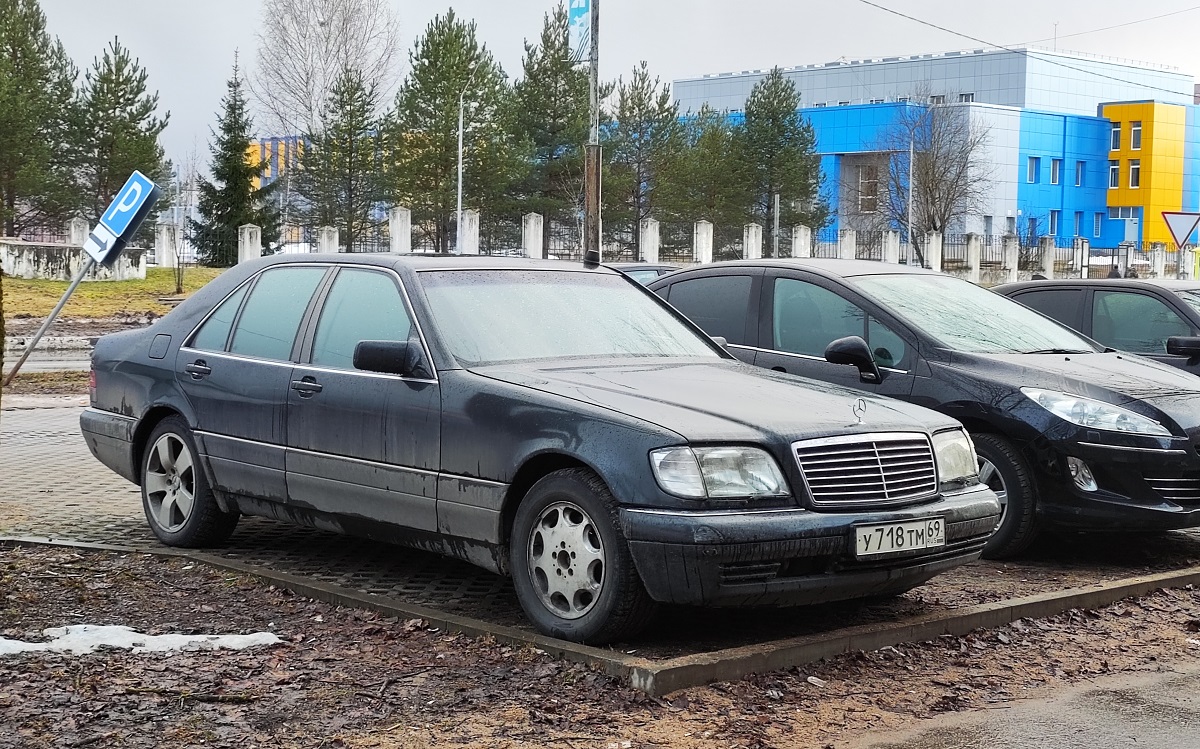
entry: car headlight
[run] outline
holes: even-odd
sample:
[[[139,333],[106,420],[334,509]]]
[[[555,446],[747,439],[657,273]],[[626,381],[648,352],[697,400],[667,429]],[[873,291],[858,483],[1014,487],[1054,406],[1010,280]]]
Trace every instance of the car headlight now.
[[[1075,395],[1054,391],[1022,387],[1021,392],[1039,405],[1065,420],[1076,425],[1101,430],[1171,437],[1171,432],[1159,423],[1151,419],[1121,407],[1100,401]]]
[[[974,483],[978,473],[978,462],[973,444],[967,434],[961,428],[935,433],[932,438],[932,445],[936,458],[939,482],[943,484],[950,483]]]
[[[674,495],[694,499],[787,496],[790,492],[775,460],[763,450],[751,447],[693,447],[681,446],[655,450],[650,453],[650,460],[656,480],[663,490]]]

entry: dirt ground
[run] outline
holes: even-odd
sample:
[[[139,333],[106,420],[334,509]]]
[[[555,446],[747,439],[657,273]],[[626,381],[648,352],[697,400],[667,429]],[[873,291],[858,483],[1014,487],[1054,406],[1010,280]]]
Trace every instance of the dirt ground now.
[[[148,311],[136,313],[119,313],[109,316],[97,318],[93,317],[59,316],[45,335],[50,336],[91,338],[109,333],[146,327],[162,316],[163,312]],[[19,314],[5,320],[5,334],[9,337],[33,336],[45,320],[45,316],[37,317],[27,314]]]
[[[598,672],[552,659],[543,653],[439,631],[418,620],[400,621],[297,597],[281,589],[187,561],[136,555],[39,548],[0,548],[0,636],[39,640],[41,629],[79,623],[128,625],[146,634],[274,632],[283,644],[244,651],[205,651],[136,655],[114,649],[83,656],[37,653],[0,659],[0,747],[191,747],[374,747],[390,749],[442,746],[634,749],[638,747],[846,747],[868,730],[901,729],[948,712],[994,708],[1103,675],[1160,670],[1200,656],[1200,591],[1165,591],[1096,611],[1081,611],[937,641],[833,658],[810,666],[649,698]]]
[[[88,392],[89,373],[85,371],[51,371],[49,372],[21,372],[3,392],[7,395],[69,395],[84,394]]]

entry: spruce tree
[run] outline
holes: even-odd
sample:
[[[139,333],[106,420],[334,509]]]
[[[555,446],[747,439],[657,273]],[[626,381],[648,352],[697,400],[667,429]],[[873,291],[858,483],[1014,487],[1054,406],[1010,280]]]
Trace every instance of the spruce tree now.
[[[586,72],[570,60],[566,9],[561,3],[544,18],[544,26],[538,44],[526,42],[523,60],[523,79],[515,84],[515,123],[518,137],[524,140],[531,150],[531,162],[525,178],[515,189],[523,201],[524,211],[543,214],[543,247],[549,251],[552,223],[575,223],[582,207],[583,179],[583,146],[588,136],[589,85]]]
[[[409,54],[409,74],[397,92],[395,112],[389,131],[396,158],[392,191],[394,203],[412,208],[414,225],[426,235],[438,251],[449,251],[455,222],[458,148],[458,119],[460,94],[464,105],[464,209],[478,209],[485,215],[495,215],[505,208],[508,191],[528,166],[527,156],[514,135],[512,93],[504,73],[485,46],[477,41],[475,24],[461,21],[453,11],[434,17]]]
[[[750,202],[749,171],[734,149],[735,128],[727,113],[704,105],[699,111],[683,118],[683,147],[676,158],[665,163],[657,202],[666,215],[681,221],[707,220],[715,225],[736,227],[745,223]]]
[[[737,153],[750,170],[751,201],[749,217],[763,226],[764,246],[771,247],[774,219],[773,211],[774,195],[780,194],[780,227],[801,223],[816,228],[826,224],[829,209],[820,199],[820,158],[816,152],[816,136],[812,125],[799,113],[800,95],[793,82],[777,67],[753,87],[746,103],[744,121],[736,132]]]
[[[86,73],[79,97],[77,128],[78,172],[84,214],[93,225],[134,170],[138,170],[157,183],[164,184],[170,177],[171,170],[158,139],[169,121],[169,113],[158,116],[158,94],[147,91],[148,73],[118,40],[114,39]],[[153,215],[146,226],[153,227]]]
[[[270,249],[278,242],[279,215],[271,200],[276,183],[262,186],[260,180],[268,165],[265,159],[253,162],[247,158],[253,126],[249,113],[239,66],[235,58],[232,76],[227,82],[227,94],[222,100],[216,129],[212,134],[210,169],[212,180],[199,180],[198,221],[191,221],[192,244],[196,247],[200,261],[207,265],[228,266],[236,264],[238,259],[238,230],[241,225],[252,224],[261,226],[263,247]]]
[[[0,0],[0,236],[16,236],[28,228],[62,226],[72,215],[76,197],[71,178],[67,131],[72,117],[74,82],[78,74],[60,42],[47,33],[45,17],[37,0]]]
[[[385,195],[383,180],[383,162],[385,149],[378,114],[378,93],[356,68],[345,68],[335,82],[321,116],[319,130],[308,134],[300,161],[299,174],[294,182],[296,197],[296,212],[309,227],[331,226],[338,228],[340,243],[349,251],[381,222],[380,212]]]

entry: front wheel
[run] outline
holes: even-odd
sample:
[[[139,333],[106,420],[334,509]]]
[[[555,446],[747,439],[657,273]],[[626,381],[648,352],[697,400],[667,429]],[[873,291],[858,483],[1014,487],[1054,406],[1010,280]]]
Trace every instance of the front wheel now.
[[[544,634],[573,641],[598,644],[627,639],[645,627],[655,608],[639,577],[620,527],[616,500],[601,479],[589,469],[563,469],[541,478],[522,500],[515,517],[510,544],[510,560],[517,597],[527,617]]]
[[[972,434],[979,462],[979,480],[996,493],[1001,505],[1001,517],[996,530],[985,546],[982,554],[984,558],[995,559],[1013,557],[1024,551],[1035,540],[1038,530],[1036,519],[1036,489],[1028,463],[1013,444],[1003,437],[988,433]]]
[[[174,416],[162,420],[151,433],[142,460],[141,485],[144,511],[151,529],[159,540],[168,545],[182,547],[199,547],[219,545],[228,540],[238,522],[239,514],[223,512],[217,504],[197,458],[198,454],[189,427],[180,417]]]

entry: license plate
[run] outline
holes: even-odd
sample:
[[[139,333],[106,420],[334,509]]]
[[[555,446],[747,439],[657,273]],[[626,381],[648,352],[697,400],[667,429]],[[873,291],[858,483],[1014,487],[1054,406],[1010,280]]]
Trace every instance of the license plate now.
[[[856,554],[860,557],[903,551],[941,547],[945,545],[945,524],[943,518],[927,518],[927,519],[879,525],[859,526],[855,529],[856,547]]]

